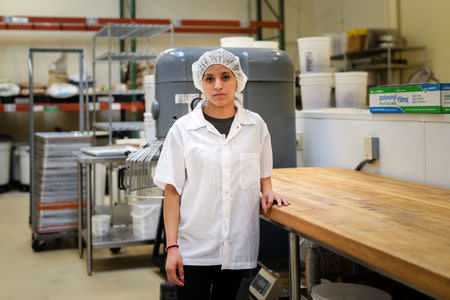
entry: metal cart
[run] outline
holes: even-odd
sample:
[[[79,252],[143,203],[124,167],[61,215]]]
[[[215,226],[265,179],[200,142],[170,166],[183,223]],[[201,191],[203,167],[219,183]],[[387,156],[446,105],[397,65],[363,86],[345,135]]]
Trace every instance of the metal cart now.
[[[85,128],[85,120],[88,128],[89,120],[89,110],[85,111],[84,100],[84,91],[88,84],[83,81],[84,77],[85,66],[83,50],[79,49],[51,48],[31,48],[29,51],[28,65],[29,69],[29,84],[30,88],[29,93],[29,129],[30,151],[30,179],[29,224],[32,231],[32,247],[35,252],[44,250],[45,241],[51,239],[76,237],[76,230],[71,229],[67,230],[56,229],[50,232],[41,232],[37,227],[37,222],[36,189],[35,166],[35,145],[34,122],[34,112],[39,110],[34,108],[34,97],[33,88],[34,74],[33,59],[35,53],[69,53],[78,54],[79,58],[79,73],[80,77],[79,86],[79,124],[80,132],[84,134]]]
[[[87,250],[87,269],[88,275],[92,274],[93,257],[92,256],[92,249],[99,248],[108,248],[114,253],[124,246],[130,246],[150,244],[155,244],[154,249],[154,256],[158,257],[160,244],[162,240],[162,209],[159,216],[157,232],[156,236],[144,236],[135,234],[131,225],[127,224],[116,224],[120,226],[111,226],[109,233],[105,236],[101,237],[94,237],[92,234],[92,226],[93,204],[96,201],[93,198],[93,188],[91,180],[93,172],[93,165],[97,163],[107,164],[110,174],[114,164],[117,165],[124,164],[126,160],[126,155],[96,156],[90,155],[80,152],[75,152],[74,154],[78,163],[78,205],[78,247],[80,259],[83,257],[83,241],[85,241]],[[83,176],[82,177],[83,165],[86,169],[86,181],[85,179],[87,197],[86,210],[86,215],[83,216],[82,202]],[[110,200],[111,224],[114,219],[114,214],[123,214],[123,207],[114,206],[113,193],[110,193]],[[110,188],[114,184],[111,175],[109,181]],[[162,199],[162,196],[156,197],[154,198]],[[83,224],[87,225],[83,230]]]

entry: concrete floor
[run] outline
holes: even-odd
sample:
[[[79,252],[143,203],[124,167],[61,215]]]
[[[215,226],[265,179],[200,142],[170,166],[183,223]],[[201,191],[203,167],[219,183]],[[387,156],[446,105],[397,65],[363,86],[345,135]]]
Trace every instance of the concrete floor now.
[[[86,300],[93,299],[134,299],[156,300],[160,298],[159,294],[160,284],[164,279],[159,272],[159,268],[151,264],[152,246],[139,246],[123,248],[119,254],[114,255],[107,249],[96,249],[93,253],[94,261],[92,277],[87,275],[86,266],[86,258],[80,259],[76,247],[75,240],[66,240],[59,242],[49,242],[47,250],[37,253],[33,252],[31,245],[31,231],[28,225],[29,207],[29,194],[14,191],[0,194],[0,299],[16,300],[21,299],[45,300],[62,299]]]

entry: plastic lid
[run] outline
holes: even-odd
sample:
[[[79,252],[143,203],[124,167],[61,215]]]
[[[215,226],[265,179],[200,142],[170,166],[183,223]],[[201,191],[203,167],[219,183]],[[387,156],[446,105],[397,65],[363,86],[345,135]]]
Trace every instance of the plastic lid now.
[[[336,72],[334,73],[335,77],[368,77],[368,72]]]
[[[332,77],[332,73],[325,72],[323,73],[305,73],[299,74],[299,78],[302,79],[331,79]]]
[[[12,141],[12,137],[8,135],[0,135],[0,142],[8,142]]]

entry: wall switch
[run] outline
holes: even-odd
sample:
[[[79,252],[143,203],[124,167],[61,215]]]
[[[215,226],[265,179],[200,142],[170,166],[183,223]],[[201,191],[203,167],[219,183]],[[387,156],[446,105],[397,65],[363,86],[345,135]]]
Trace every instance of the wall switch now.
[[[303,132],[296,132],[296,140],[297,150],[302,150],[303,148]]]
[[[377,137],[373,137],[368,136],[364,137],[364,150],[366,159],[372,160],[373,159],[377,159],[380,157],[379,152],[379,138]]]

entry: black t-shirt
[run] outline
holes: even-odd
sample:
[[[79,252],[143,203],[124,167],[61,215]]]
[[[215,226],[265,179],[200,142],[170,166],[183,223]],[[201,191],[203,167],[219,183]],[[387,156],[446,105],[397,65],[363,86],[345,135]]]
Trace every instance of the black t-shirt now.
[[[205,119],[208,121],[218,130],[220,134],[225,134],[225,136],[227,136],[229,132],[234,119],[234,116],[229,118],[223,119],[214,118],[203,113]]]

